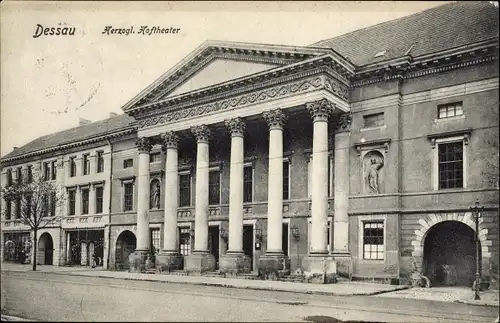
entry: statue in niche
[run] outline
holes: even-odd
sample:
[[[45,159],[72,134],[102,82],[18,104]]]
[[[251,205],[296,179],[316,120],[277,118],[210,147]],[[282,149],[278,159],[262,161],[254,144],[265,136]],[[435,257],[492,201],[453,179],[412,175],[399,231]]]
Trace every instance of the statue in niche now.
[[[380,178],[380,170],[383,166],[384,162],[383,158],[381,154],[377,152],[371,152],[365,155],[365,184],[368,192],[371,193],[379,194],[380,192],[379,182]]]
[[[151,185],[151,189],[150,196],[151,194],[150,202],[150,206],[151,210],[153,208],[159,209],[160,207],[160,184],[158,180],[154,180]]]

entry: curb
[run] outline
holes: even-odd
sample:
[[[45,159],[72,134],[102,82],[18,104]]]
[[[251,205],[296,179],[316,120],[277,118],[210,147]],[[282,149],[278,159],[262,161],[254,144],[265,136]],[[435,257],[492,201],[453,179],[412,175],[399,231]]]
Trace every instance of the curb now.
[[[456,300],[455,303],[459,303],[478,306],[494,307],[498,307],[500,306],[499,303],[487,302],[483,301],[469,300]]]
[[[103,275],[83,275],[72,272],[46,272],[53,274],[71,276],[116,279],[138,281],[143,281],[165,283],[183,284],[203,286],[243,289],[254,290],[263,290],[279,292],[285,292],[303,294],[334,296],[372,296],[387,293],[408,289],[411,287],[409,286],[403,286],[388,290],[360,293],[352,292],[354,293],[343,293],[323,291],[308,291],[292,290],[284,288],[249,286],[240,286],[224,283],[206,282],[172,281],[151,279],[147,278],[143,279],[139,278],[121,277],[115,277]],[[1,271],[18,272],[23,272],[25,271],[7,270],[3,270]]]

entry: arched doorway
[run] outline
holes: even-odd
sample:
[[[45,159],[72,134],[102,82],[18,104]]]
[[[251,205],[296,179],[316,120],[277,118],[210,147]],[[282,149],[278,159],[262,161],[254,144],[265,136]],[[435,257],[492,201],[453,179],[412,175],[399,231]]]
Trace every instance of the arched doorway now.
[[[118,236],[116,245],[115,262],[116,269],[128,269],[129,267],[128,259],[129,255],[135,251],[136,247],[136,238],[134,234],[129,230],[124,231]]]
[[[38,245],[38,253],[39,251],[37,258],[39,264],[48,265],[53,265],[53,253],[54,249],[53,240],[50,234],[46,232],[40,236],[40,237]]]
[[[445,221],[432,226],[428,231],[425,239],[424,248],[424,270],[426,276],[430,278],[433,286],[455,285],[460,286],[471,286],[474,280],[476,268],[475,234],[474,230],[467,225],[457,221]]]

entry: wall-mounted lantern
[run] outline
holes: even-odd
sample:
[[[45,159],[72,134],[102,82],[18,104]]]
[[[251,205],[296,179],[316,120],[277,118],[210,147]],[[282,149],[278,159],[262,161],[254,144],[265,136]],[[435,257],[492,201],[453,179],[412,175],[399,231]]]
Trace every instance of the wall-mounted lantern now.
[[[291,233],[293,237],[296,241],[299,241],[300,237],[300,235],[299,228],[295,224],[291,226]]]

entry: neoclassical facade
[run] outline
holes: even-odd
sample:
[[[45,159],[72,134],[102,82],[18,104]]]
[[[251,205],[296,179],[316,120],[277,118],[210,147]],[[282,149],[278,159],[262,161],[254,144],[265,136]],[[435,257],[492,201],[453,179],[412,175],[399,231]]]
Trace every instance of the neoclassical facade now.
[[[228,42],[206,42],[122,107],[131,130],[110,139],[109,226],[105,236],[109,269],[143,271],[149,267],[192,274],[229,275],[252,275],[267,279],[298,279],[309,282],[334,282],[340,277],[405,283],[415,272],[429,277],[434,284],[471,285],[475,270],[475,225],[471,207],[477,201],[485,208],[479,220],[480,263],[483,279],[496,283],[498,272],[498,9],[488,3],[456,3],[437,7],[427,11],[302,47]]]

